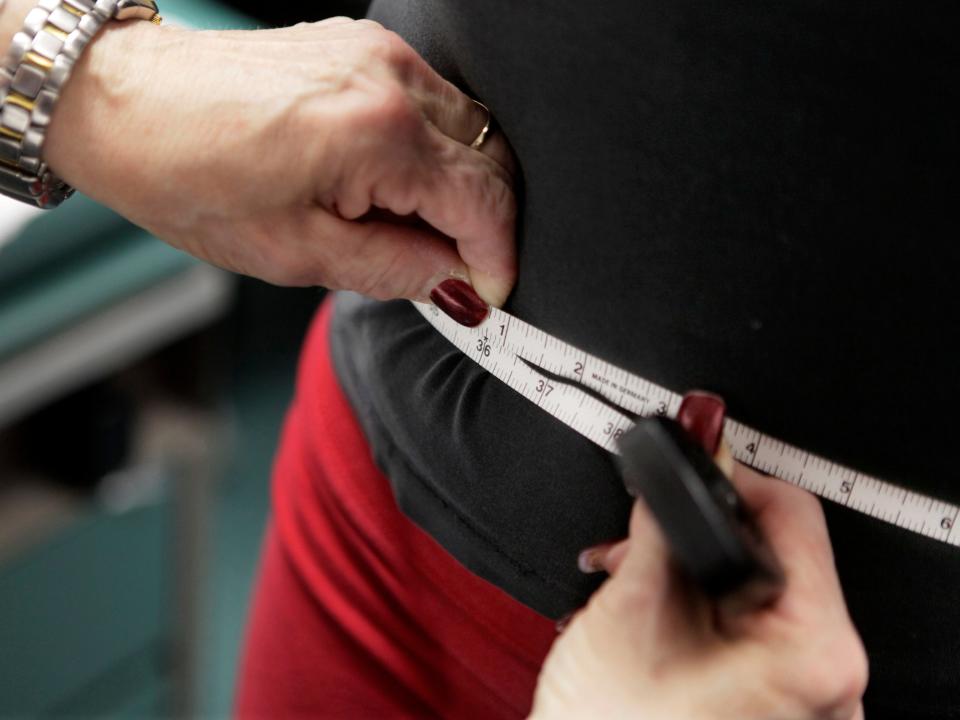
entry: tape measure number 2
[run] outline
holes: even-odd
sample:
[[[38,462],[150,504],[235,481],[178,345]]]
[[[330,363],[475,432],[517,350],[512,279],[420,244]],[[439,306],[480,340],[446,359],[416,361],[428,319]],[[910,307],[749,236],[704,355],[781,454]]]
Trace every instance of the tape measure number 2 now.
[[[617,453],[616,441],[640,418],[658,415],[674,418],[682,396],[626,371],[566,343],[501,310],[492,307],[485,321],[473,328],[462,326],[430,304],[413,303],[428,321],[457,348],[504,383],[583,436],[612,453]],[[959,507],[901,487],[832,462],[767,435],[727,417],[723,434],[737,461],[801,487],[817,495],[905,529],[960,547]]]

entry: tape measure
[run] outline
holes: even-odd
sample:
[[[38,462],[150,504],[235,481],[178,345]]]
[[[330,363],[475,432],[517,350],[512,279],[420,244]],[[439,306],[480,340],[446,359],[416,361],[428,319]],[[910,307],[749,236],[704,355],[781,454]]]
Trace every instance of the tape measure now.
[[[486,370],[558,420],[611,453],[618,454],[617,441],[641,417],[658,416],[675,417],[682,396],[639,377],[568,344],[499,309],[492,308],[483,323],[471,328],[460,325],[433,305],[415,302],[416,309],[450,342]],[[774,438],[728,417],[724,426],[724,436],[736,460],[801,487],[817,495],[905,529],[960,547],[959,507],[901,487],[835,463]]]

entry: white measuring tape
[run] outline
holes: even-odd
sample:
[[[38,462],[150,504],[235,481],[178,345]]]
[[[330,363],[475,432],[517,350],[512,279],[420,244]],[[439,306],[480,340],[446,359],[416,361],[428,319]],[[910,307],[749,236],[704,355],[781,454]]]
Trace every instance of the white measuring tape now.
[[[464,327],[430,304],[413,303],[426,319],[460,350],[501,381],[580,434],[612,453],[618,453],[616,440],[634,425],[633,419],[618,407],[640,417],[658,415],[675,416],[682,398],[678,394],[643,379],[572,346],[494,307],[478,327]],[[724,426],[724,437],[736,459],[758,470],[795,484],[813,493],[891,524],[960,547],[959,507],[895,485],[845,467],[761,433],[728,417]]]

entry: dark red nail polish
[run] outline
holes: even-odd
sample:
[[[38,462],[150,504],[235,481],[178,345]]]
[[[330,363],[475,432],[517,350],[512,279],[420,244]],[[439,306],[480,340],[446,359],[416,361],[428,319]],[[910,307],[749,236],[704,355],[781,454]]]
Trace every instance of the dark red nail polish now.
[[[677,414],[677,420],[687,433],[702,446],[711,457],[715,454],[721,440],[725,413],[725,403],[718,395],[700,391],[692,391],[685,394]]]
[[[457,279],[448,279],[441,283],[431,291],[430,296],[431,301],[446,314],[459,323],[468,327],[474,327],[480,324],[487,316],[489,309],[487,305],[467,282]]]

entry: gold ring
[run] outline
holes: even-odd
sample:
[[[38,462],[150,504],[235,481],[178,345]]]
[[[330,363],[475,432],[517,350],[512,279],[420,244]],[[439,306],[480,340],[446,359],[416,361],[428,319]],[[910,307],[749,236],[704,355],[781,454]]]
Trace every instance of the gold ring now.
[[[478,150],[481,148],[490,133],[491,127],[492,116],[489,109],[483,104],[476,100],[472,101],[486,113],[486,120],[484,125],[477,136],[469,146],[471,149]]]

